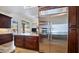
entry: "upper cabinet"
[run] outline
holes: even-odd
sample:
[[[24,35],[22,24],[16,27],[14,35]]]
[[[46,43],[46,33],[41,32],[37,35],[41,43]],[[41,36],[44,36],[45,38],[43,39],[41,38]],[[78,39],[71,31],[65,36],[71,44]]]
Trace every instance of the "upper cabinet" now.
[[[69,6],[69,28],[75,28],[77,25],[77,7],[75,7],[71,6],[70,8]]]
[[[11,17],[1,14],[0,15],[0,28],[11,28]]]

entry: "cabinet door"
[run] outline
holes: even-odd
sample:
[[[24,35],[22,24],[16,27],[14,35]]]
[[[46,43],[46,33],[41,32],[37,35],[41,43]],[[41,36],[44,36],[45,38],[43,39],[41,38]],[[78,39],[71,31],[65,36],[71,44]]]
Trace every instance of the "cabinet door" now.
[[[79,6],[77,6],[77,40],[76,45],[78,48],[78,53],[79,51]],[[77,48],[76,47],[76,49],[77,49]]]
[[[77,34],[77,29],[75,28],[69,28],[69,33],[68,40],[69,38],[68,43],[69,41],[68,46],[68,52],[71,53],[77,52],[76,51],[76,46]]]
[[[79,8],[79,7],[74,6],[70,6],[72,7],[69,7],[69,27],[68,40],[68,52],[71,53],[71,52],[74,53],[78,52],[78,39],[77,36],[78,38],[77,28],[78,24],[77,26],[77,22],[79,15],[78,14],[79,10],[76,9]]]
[[[13,35],[11,34],[0,34],[0,45],[3,44],[7,43],[13,40]]]
[[[31,36],[27,36],[29,37],[25,37],[24,42],[24,44],[25,48],[38,51],[39,49],[39,41],[38,43],[39,38],[37,37]]]
[[[76,12],[77,14],[76,8],[78,7],[69,7],[69,27],[76,27],[77,25],[77,15]]]
[[[0,15],[0,28],[11,28],[11,17],[1,14]]]
[[[33,51],[34,47],[34,41],[32,39],[34,38],[30,37],[25,37],[24,42],[25,48],[30,49],[32,49]]]
[[[79,6],[77,6],[77,27],[79,30]]]
[[[79,52],[79,27],[77,30],[77,40],[76,45],[78,48],[78,54]],[[78,44],[78,45],[77,46],[77,44]]]
[[[14,36],[15,44],[15,46],[19,47],[23,47],[23,36]]]
[[[39,51],[39,37],[37,36],[33,38],[34,42],[35,42],[34,49],[37,51]]]

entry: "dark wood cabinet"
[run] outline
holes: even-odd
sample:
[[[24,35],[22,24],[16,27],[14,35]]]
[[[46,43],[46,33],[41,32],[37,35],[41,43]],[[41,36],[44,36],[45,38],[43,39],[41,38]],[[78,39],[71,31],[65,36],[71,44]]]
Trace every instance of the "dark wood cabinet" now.
[[[71,28],[72,27],[76,27],[77,21],[76,22],[77,18],[76,16],[77,16],[76,12],[77,14],[76,7],[69,7],[69,14],[68,12],[69,16],[69,27]]]
[[[71,53],[77,53],[78,51],[78,47],[79,35],[79,30],[78,32],[79,26],[79,7],[75,6],[71,6],[70,8],[69,6],[69,26],[68,39],[68,52]]]
[[[76,45],[78,48],[78,49],[76,48],[78,51],[79,52],[79,6],[77,6],[77,40]],[[78,44],[78,45],[77,46],[77,44]]]
[[[78,48],[77,49],[78,51],[77,51],[79,54],[79,28],[77,30],[77,40],[78,38],[76,45]],[[77,44],[78,44],[78,45],[77,45]]]
[[[38,42],[39,38],[38,36],[26,36],[25,39],[24,44],[25,46],[23,47],[30,49],[38,51],[39,49],[39,40]]]
[[[11,17],[1,14],[0,15],[0,28],[11,28]]]
[[[76,46],[75,43],[76,45],[77,33],[76,28],[70,28],[69,31],[69,35],[68,40],[69,38],[68,43],[68,51],[69,53],[74,52],[76,52],[76,48],[75,50]]]
[[[77,30],[76,32],[77,29],[76,28],[77,24],[76,26],[77,22],[77,20],[76,22],[77,18],[76,15],[77,17],[76,11],[77,13],[76,8],[77,7],[69,7],[69,30],[68,35],[69,33],[68,38],[68,51],[69,53],[74,52],[76,52],[75,47],[76,49],[75,44],[77,36]]]
[[[32,37],[25,37],[24,44],[25,46],[23,47],[30,49],[34,49],[34,45],[35,43]]]
[[[3,44],[7,43],[13,40],[13,35],[11,34],[0,34],[0,45]]]
[[[33,50],[39,51],[39,37],[37,36],[26,36],[20,35],[16,35],[14,36],[15,44],[17,47],[20,47]]]
[[[15,42],[15,46],[22,47],[23,47],[23,36],[19,36],[21,35],[17,36],[14,36],[15,41],[14,39]]]

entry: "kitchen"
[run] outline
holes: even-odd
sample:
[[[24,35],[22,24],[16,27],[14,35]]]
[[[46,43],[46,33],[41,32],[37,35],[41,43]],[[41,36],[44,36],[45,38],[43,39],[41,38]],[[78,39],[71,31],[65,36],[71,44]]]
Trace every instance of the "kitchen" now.
[[[75,6],[68,6],[70,7],[62,6],[0,6],[0,53],[40,53],[38,52],[43,53],[73,53],[71,52],[76,53],[78,53],[79,51],[78,43],[79,35],[78,27],[79,25],[78,21],[79,17],[78,14],[79,16],[79,7]]]

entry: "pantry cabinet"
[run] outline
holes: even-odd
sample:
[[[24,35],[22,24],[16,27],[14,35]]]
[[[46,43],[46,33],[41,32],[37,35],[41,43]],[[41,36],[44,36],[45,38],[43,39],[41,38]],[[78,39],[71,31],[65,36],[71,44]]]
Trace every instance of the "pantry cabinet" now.
[[[69,26],[68,39],[68,52],[71,53],[77,53],[79,49],[78,44],[79,46],[79,7],[77,6],[72,6],[70,7],[69,8],[69,20],[68,18],[69,22]]]

